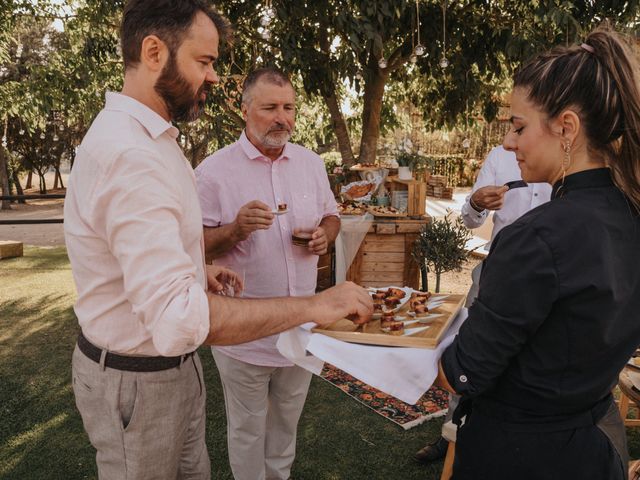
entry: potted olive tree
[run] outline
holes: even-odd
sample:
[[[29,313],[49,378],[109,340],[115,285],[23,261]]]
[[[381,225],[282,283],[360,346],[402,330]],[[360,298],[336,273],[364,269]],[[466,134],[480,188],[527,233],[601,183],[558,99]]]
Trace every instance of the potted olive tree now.
[[[436,276],[435,293],[440,292],[440,282],[442,273],[453,270],[460,271],[463,263],[468,258],[468,253],[465,247],[467,242],[472,236],[470,231],[463,223],[460,217],[452,221],[448,215],[440,219],[435,219],[423,227],[414,245],[412,253],[413,258],[420,267],[423,292],[428,290],[428,280],[427,273],[432,270]]]
[[[396,157],[396,161],[398,165],[398,179],[403,180],[411,180],[413,177],[413,170],[417,163],[417,159],[416,155],[408,151],[400,151]]]

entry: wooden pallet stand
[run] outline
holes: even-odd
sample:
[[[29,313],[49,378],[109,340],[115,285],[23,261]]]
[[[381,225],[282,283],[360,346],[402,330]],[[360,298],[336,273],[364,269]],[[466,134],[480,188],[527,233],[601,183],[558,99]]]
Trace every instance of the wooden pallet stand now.
[[[426,206],[427,184],[421,181],[415,180],[401,180],[396,177],[390,177],[390,181],[388,185],[390,191],[398,190],[401,191],[407,191],[408,195],[407,211],[407,215],[413,217],[423,216],[426,211]]]
[[[419,219],[376,219],[364,239],[346,275],[346,279],[363,286],[380,287],[392,285],[399,286],[407,286],[415,289],[419,289],[419,270],[411,255],[414,243],[422,227],[430,221],[430,217],[426,216]]]

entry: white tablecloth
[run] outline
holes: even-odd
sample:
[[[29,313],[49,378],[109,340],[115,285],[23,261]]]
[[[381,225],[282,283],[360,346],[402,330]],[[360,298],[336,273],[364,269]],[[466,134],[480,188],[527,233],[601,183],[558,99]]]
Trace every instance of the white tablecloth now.
[[[431,387],[438,373],[438,362],[445,348],[450,345],[467,315],[467,309],[462,309],[451,325],[444,338],[436,349],[371,346],[344,342],[325,335],[310,332],[315,324],[307,324],[280,334],[277,346],[281,354],[296,364],[316,374],[320,374],[324,362],[328,362],[364,382],[409,404],[415,404],[424,393]]]
[[[370,213],[360,216],[341,216],[341,229],[335,241],[336,257],[336,283],[343,283],[346,279],[346,274],[358,251],[360,246],[373,222],[375,218]]]

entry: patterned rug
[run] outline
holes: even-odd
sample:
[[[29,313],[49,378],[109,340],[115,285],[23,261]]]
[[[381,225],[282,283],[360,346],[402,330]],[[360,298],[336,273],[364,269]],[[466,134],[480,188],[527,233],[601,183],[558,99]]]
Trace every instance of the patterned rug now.
[[[406,430],[432,418],[438,417],[446,414],[448,406],[448,393],[441,388],[433,387],[425,393],[415,405],[405,403],[398,399],[372,387],[360,381],[334,366],[326,363],[321,375],[322,378],[380,415],[397,424]]]

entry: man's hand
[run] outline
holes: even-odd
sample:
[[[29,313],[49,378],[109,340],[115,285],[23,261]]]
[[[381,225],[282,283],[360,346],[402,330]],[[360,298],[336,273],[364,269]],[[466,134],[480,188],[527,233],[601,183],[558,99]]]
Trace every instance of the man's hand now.
[[[237,297],[240,296],[244,288],[243,279],[235,272],[227,268],[215,265],[207,265],[206,269],[208,286],[208,290],[213,293],[219,293],[230,292],[233,288],[233,295]]]
[[[234,233],[237,241],[241,241],[246,240],[255,230],[265,230],[270,228],[275,217],[269,206],[257,200],[254,200],[241,207],[234,222]]]
[[[498,210],[503,207],[504,199],[504,195],[508,190],[508,186],[485,186],[474,192],[471,197],[471,206],[476,210],[480,207],[480,211],[485,210]]]
[[[314,315],[314,321],[320,326],[327,326],[343,318],[349,318],[356,324],[364,324],[371,320],[373,312],[373,301],[371,297],[365,289],[351,282],[345,282],[322,292],[313,297],[314,304],[317,315]]]
[[[315,230],[312,235],[312,240],[308,243],[308,248],[311,253],[317,255],[322,255],[327,253],[329,241],[327,235],[323,227],[319,226]]]

